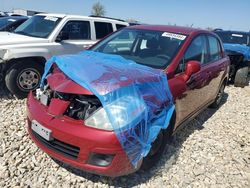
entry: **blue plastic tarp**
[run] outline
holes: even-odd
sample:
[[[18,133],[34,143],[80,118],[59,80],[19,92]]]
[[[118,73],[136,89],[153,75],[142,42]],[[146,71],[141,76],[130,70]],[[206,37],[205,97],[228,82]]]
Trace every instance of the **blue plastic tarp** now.
[[[244,60],[249,61],[250,59],[250,47],[248,46],[238,44],[234,44],[226,43],[223,45],[225,50],[228,51],[232,51],[240,53],[244,55]]]
[[[42,78],[41,87],[43,87],[44,81],[51,70],[52,65],[55,63],[62,72],[75,82],[91,92],[98,97],[102,105],[121,145],[125,151],[131,163],[136,167],[139,161],[148,154],[151,148],[151,144],[157,137],[161,129],[167,128],[170,122],[171,117],[174,111],[173,99],[168,84],[166,74],[161,70],[155,69],[142,65],[138,64],[133,61],[125,59],[122,56],[106,54],[90,51],[85,51],[76,55],[54,56],[46,63],[45,72]]]

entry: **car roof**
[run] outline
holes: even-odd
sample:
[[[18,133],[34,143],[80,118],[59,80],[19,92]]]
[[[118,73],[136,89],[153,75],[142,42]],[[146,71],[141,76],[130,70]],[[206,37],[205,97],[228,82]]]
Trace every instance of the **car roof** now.
[[[128,25],[128,23],[127,22],[114,19],[105,18],[99,17],[94,17],[88,16],[76,15],[62,14],[46,13],[41,13],[36,15],[43,16],[48,16],[62,18],[67,17],[75,19],[79,18],[93,20],[107,21],[111,22],[110,21],[117,23],[125,24]]]
[[[178,26],[164,25],[137,25],[129,27],[129,28],[135,29],[152,30],[158,31],[178,33],[186,35],[190,35],[191,33],[203,31],[205,32],[209,32],[206,30],[199,29],[195,28],[187,27]]]

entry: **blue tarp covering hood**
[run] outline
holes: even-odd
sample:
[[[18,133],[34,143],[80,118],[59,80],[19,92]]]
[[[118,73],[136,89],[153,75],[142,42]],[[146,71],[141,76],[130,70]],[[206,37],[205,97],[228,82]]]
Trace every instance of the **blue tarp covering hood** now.
[[[79,85],[90,91],[98,97],[102,104],[104,110],[108,117],[100,123],[106,124],[110,124],[115,132],[118,139],[131,162],[135,167],[141,159],[147,155],[150,150],[152,142],[156,139],[161,129],[167,128],[174,110],[173,99],[168,84],[167,77],[163,71],[141,65],[117,55],[112,55],[89,51],[85,51],[76,55],[57,56],[53,57],[46,63],[45,72],[42,78],[41,87],[43,87],[44,81],[50,71],[53,64],[56,64],[62,72]],[[100,110],[91,116],[103,117],[104,111]],[[90,120],[85,120],[85,124],[94,122]],[[99,117],[95,122],[101,120]]]
[[[224,49],[227,51],[232,51],[240,53],[244,55],[245,59],[246,60],[250,60],[250,47],[244,45],[236,44],[224,43]]]

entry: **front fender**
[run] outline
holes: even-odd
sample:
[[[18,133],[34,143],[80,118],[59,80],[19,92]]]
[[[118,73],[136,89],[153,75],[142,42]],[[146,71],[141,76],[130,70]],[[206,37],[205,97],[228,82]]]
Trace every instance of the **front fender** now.
[[[4,61],[9,61],[15,59],[21,58],[38,57],[43,57],[47,60],[52,57],[52,55],[49,51],[48,49],[42,48],[16,48],[12,49],[8,49],[7,54],[6,53]]]

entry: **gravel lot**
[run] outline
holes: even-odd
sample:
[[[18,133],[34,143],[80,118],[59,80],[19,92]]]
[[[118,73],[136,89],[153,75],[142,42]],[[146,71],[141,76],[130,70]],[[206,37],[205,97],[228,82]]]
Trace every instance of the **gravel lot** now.
[[[144,187],[250,187],[250,86],[243,88],[236,88],[231,86],[226,88],[224,99],[224,103],[219,110],[207,109],[174,136],[165,153],[158,165],[149,171],[145,172],[141,171],[131,175],[114,179],[88,174],[79,170],[74,169],[53,160],[35,146],[30,139],[26,131],[25,108],[25,100],[17,100],[10,96],[0,88],[0,177],[0,187],[90,187],[129,187],[133,186]]]

